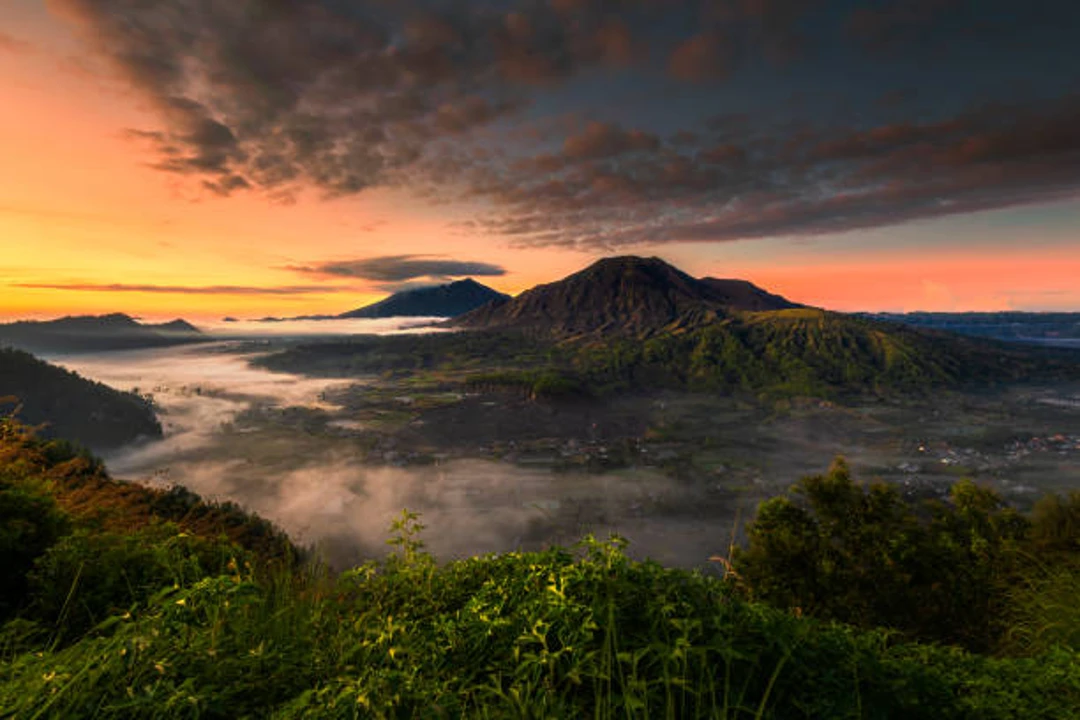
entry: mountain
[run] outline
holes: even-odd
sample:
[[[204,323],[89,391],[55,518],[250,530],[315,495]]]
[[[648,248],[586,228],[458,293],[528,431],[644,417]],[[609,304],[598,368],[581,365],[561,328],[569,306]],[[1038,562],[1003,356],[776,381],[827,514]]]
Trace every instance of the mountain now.
[[[144,324],[121,312],[98,316],[70,316],[50,321],[22,321],[0,325],[0,345],[6,345],[41,354],[54,354],[103,351],[155,347],[201,341],[205,339],[201,332],[191,324],[179,319],[163,324]]]
[[[182,319],[176,319],[170,322],[155,324],[142,324],[142,327],[150,329],[161,334],[173,336],[198,336],[202,334],[200,330],[190,323]]]
[[[409,316],[432,317],[456,317],[492,302],[498,303],[505,302],[509,297],[471,279],[467,279],[447,284],[398,292],[379,302],[339,315],[338,318],[379,318]]]
[[[706,277],[700,281],[709,286],[719,302],[729,309],[753,312],[772,311],[799,308],[804,306],[792,302],[781,296],[770,293],[747,281],[736,279],[721,279]]]
[[[20,420],[35,425],[46,423],[42,434],[48,437],[61,437],[77,441],[93,449],[106,449],[120,446],[143,437],[161,437],[162,431],[149,402],[135,394],[118,391],[103,384],[88,380],[72,372],[48,363],[20,350],[0,348],[0,414],[6,414],[17,408]]]
[[[454,320],[451,325],[468,328],[505,328],[562,336],[593,334],[641,335],[710,323],[727,316],[733,311],[789,309],[799,307],[783,298],[766,292],[748,282],[738,280],[696,279],[658,258],[623,256],[603,259],[557,282],[537,286],[506,302],[482,307]]]
[[[1004,346],[999,343],[800,306],[743,281],[694,278],[657,258],[617,257],[602,260],[560,281],[536,287],[504,303],[485,306],[447,323],[464,329],[519,332],[540,340],[557,341],[568,359],[563,369],[588,388],[677,387],[724,390],[738,389],[814,396],[842,392],[916,391],[961,383],[1010,381],[1027,377],[1080,378],[1080,367],[1075,356]]]
[[[538,286],[510,300],[490,303],[443,324],[466,332],[300,345],[262,360],[264,367],[287,372],[349,376],[353,373],[415,368],[472,369],[471,383],[524,390],[536,398],[548,394],[600,396],[662,388],[747,393],[766,398],[864,396],[905,397],[951,387],[992,385],[1027,380],[1054,382],[1080,380],[1080,356],[1076,352],[1004,343],[797,305],[743,281],[696,279],[657,258],[617,257],[601,260],[559,281]]]

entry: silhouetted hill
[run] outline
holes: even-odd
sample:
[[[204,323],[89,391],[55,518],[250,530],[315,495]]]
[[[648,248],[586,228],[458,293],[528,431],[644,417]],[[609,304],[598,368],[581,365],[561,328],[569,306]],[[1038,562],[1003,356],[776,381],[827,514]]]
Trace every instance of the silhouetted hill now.
[[[700,280],[709,287],[715,295],[716,301],[731,309],[755,312],[780,310],[797,308],[805,306],[792,302],[781,296],[770,293],[747,281],[736,279],[722,279],[707,277]]]
[[[149,402],[134,394],[119,391],[38,359],[20,350],[0,348],[0,397],[4,402],[0,412],[7,413],[19,407],[18,417],[34,425],[45,423],[42,434],[48,437],[62,437],[74,440],[94,449],[117,447],[143,437],[161,437],[162,431]]]
[[[170,322],[155,324],[142,324],[141,326],[145,328],[151,329],[159,333],[174,336],[197,336],[202,335],[200,330],[190,323],[182,319],[176,319]]]
[[[674,323],[678,324],[711,322],[726,314],[721,294],[709,284],[694,278],[658,258],[623,257],[605,258],[557,282],[537,286],[502,304],[485,306],[456,319],[451,324],[459,327],[512,329],[559,336],[571,336],[587,334],[647,334],[656,332]]]
[[[70,316],[50,321],[22,321],[0,325],[0,345],[7,345],[38,354],[74,353],[157,347],[205,340],[200,330],[180,319],[161,324],[142,324],[122,312],[98,316]]]
[[[466,279],[447,284],[398,292],[383,300],[368,306],[341,314],[338,318],[379,318],[408,316],[417,317],[456,317],[492,302],[504,302],[510,297],[471,279]]]

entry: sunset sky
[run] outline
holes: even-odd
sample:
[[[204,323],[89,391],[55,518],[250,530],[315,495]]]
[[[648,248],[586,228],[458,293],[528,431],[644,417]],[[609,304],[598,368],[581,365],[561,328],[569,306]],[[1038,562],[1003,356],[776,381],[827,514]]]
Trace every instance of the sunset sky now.
[[[343,312],[398,289],[469,276],[508,293],[557,279],[607,254],[658,255],[696,276],[741,277],[800,302],[841,310],[1080,310],[1080,3],[1038,0],[488,0],[0,0],[0,316],[10,318],[121,311],[148,318],[289,315]]]

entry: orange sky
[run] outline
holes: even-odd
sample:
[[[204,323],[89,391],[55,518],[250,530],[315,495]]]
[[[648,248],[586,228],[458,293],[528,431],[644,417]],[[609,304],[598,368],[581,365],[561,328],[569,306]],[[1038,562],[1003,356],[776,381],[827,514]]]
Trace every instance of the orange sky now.
[[[63,27],[40,15],[26,16],[20,36],[35,45],[22,51],[0,50],[0,83],[6,90],[0,114],[0,156],[5,160],[0,182],[0,316],[17,317],[122,311],[151,317],[292,314],[344,311],[386,295],[369,284],[316,281],[287,270],[284,266],[389,254],[469,255],[505,265],[514,272],[490,284],[513,292],[577,269],[586,257],[575,253],[512,250],[487,238],[470,240],[450,226],[459,216],[381,189],[354,198],[325,201],[312,194],[291,205],[277,204],[255,194],[221,199],[148,167],[136,141],[124,136],[124,128],[152,126],[154,120],[122,86],[103,75],[94,75],[44,47]],[[290,295],[100,292],[25,288],[20,285],[63,284],[267,287],[325,285],[327,291]]]
[[[988,255],[973,253],[945,253],[929,259],[897,253],[893,258],[857,258],[813,267],[811,273],[806,266],[777,266],[747,269],[746,276],[777,293],[830,308],[846,310],[870,309],[908,312],[920,310],[944,311],[1077,308],[1075,286],[1080,274],[1080,249],[1048,257],[1014,249]]]
[[[385,255],[420,254],[495,263],[507,268],[506,276],[479,279],[509,293],[571,273],[602,254],[553,249],[517,249],[499,238],[466,236],[452,225],[469,217],[466,209],[431,205],[385,189],[329,202],[311,194],[287,206],[253,193],[224,198],[201,193],[181,179],[149,168],[137,142],[124,136],[124,128],[154,126],[154,119],[124,87],[87,59],[71,60],[79,48],[62,22],[50,17],[40,4],[17,0],[6,13],[5,32],[27,44],[15,47],[0,44],[0,158],[0,317],[47,317],[61,314],[121,311],[152,318],[287,315],[343,311],[378,299],[385,293],[369,282],[313,278],[288,270],[287,266]],[[982,242],[980,230],[943,220],[876,232],[876,242],[861,244],[850,234],[799,242],[777,239],[721,244],[679,244],[635,249],[638,254],[659,254],[695,275],[741,276],[798,301],[843,310],[916,310],[1080,309],[1080,243],[1073,223],[1080,210],[1068,204],[1056,224],[1031,220],[993,224],[992,242]],[[118,285],[175,287],[170,293],[36,288],[31,285]],[[190,292],[215,285],[246,289],[227,292]],[[293,288],[289,291],[258,293],[257,288]]]

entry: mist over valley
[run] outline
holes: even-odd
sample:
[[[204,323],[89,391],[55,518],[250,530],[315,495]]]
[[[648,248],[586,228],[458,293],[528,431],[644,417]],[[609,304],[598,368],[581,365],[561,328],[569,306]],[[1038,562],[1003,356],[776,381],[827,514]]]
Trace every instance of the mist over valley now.
[[[147,439],[103,453],[113,475],[161,487],[180,485],[211,499],[232,500],[272,521],[340,567],[382,555],[388,524],[404,507],[422,513],[428,547],[440,559],[572,543],[588,533],[628,537],[631,555],[681,567],[702,567],[739,537],[758,503],[843,455],[860,477],[886,479],[912,497],[941,497],[960,476],[988,482],[1021,506],[1042,491],[1070,489],[1080,481],[1079,385],[1065,356],[928,336],[795,306],[758,289],[702,284],[663,265],[624,261],[611,280],[581,272],[556,287],[466,315],[464,324],[489,323],[492,329],[457,330],[436,317],[359,320],[226,321],[201,326],[201,343],[53,357],[62,367],[149,400],[164,429],[162,440]],[[767,357],[773,352],[751,344],[807,336],[796,342],[857,343],[868,333],[889,333],[887,342],[927,344],[919,365],[875,368],[874,349],[847,358],[847,369],[875,379],[862,386],[829,385],[827,366],[808,354],[806,366],[739,376],[721,373],[754,373],[744,358],[700,367],[679,365],[691,351],[673,343],[696,337],[699,350],[742,337],[736,358]],[[1009,376],[1009,380],[969,385],[951,379],[952,353],[970,357],[963,373]],[[633,354],[651,346],[673,355],[659,363]],[[630,300],[626,310],[605,304],[603,293]],[[636,313],[637,325],[619,321],[614,332],[604,329],[627,313]],[[623,352],[618,370],[600,348]],[[526,324],[524,333],[482,313]],[[750,311],[737,309],[737,302],[754,302]],[[620,266],[600,263],[600,274]]]

